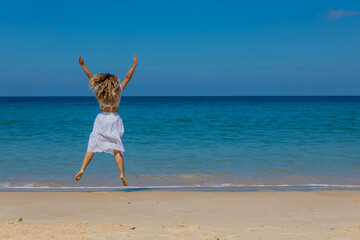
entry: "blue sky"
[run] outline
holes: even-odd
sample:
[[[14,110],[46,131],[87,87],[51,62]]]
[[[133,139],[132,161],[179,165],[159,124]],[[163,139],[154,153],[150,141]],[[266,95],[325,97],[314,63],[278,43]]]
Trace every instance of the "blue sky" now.
[[[90,96],[87,79],[78,62],[78,55],[83,56],[86,64],[93,73],[109,72],[118,75],[122,80],[131,66],[133,55],[138,54],[139,63],[133,78],[124,92],[124,96],[232,95],[360,95],[360,1],[318,1],[314,0],[288,1],[194,1],[113,1],[21,1],[2,3],[0,10],[0,72],[0,96]]]

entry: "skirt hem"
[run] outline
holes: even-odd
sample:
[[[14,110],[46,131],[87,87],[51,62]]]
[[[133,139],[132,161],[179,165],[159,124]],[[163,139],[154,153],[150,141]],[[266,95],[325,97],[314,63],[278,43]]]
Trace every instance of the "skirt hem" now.
[[[95,150],[92,151],[88,150],[87,150],[87,152],[98,153],[99,153],[103,152],[108,153],[114,156],[113,150],[112,152],[110,151]],[[123,153],[126,152],[118,149],[113,149],[120,152],[123,157]]]

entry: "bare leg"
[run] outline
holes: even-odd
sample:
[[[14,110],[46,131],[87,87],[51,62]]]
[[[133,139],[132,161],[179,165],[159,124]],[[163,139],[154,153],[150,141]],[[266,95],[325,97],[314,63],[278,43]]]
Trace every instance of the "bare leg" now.
[[[125,177],[124,164],[123,158],[120,151],[114,150],[115,160],[118,167],[121,175],[120,174],[120,178],[122,181],[124,186],[127,186],[128,184],[128,183]]]
[[[75,178],[78,182],[79,181],[83,174],[85,170],[85,169],[88,165],[92,158],[93,158],[94,154],[93,152],[87,152],[85,155],[82,165],[82,166],[79,172],[76,174]]]

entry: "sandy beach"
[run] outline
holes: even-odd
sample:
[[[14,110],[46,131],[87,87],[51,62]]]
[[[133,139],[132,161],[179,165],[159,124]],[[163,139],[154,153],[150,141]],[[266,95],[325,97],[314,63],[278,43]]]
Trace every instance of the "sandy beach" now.
[[[338,191],[332,191],[247,192],[176,192],[154,191],[130,192],[0,192],[0,239],[180,239],[297,239],[337,239],[360,239],[360,191]]]

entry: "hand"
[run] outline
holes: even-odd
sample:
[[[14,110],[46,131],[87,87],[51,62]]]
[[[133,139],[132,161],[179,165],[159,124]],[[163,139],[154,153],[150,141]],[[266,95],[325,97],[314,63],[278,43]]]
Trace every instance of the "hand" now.
[[[137,65],[138,59],[136,55],[135,54],[133,59],[134,61],[134,65]]]
[[[84,65],[84,61],[82,57],[80,55],[79,58],[79,63],[80,65]]]

